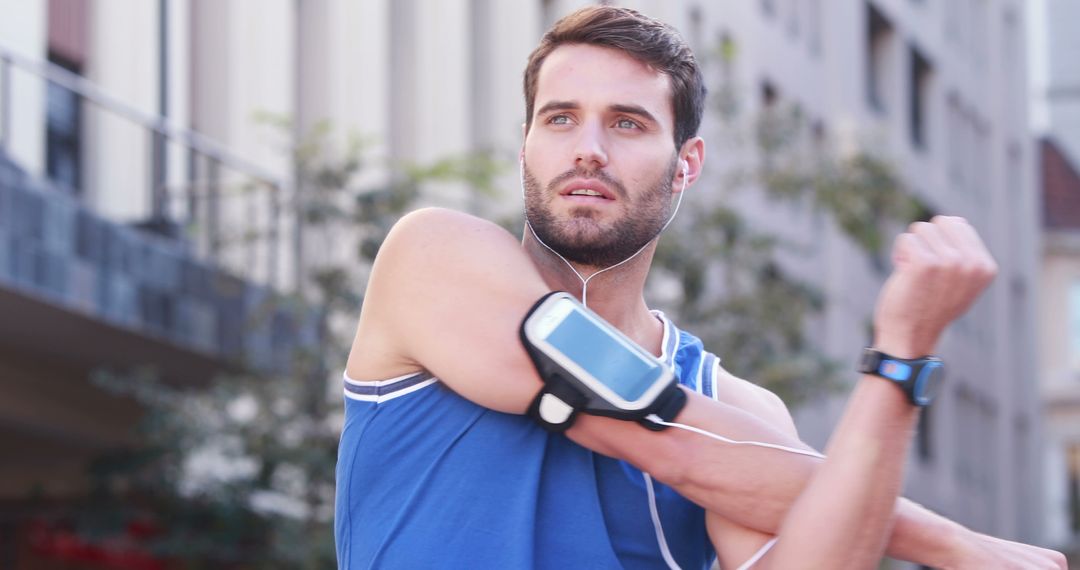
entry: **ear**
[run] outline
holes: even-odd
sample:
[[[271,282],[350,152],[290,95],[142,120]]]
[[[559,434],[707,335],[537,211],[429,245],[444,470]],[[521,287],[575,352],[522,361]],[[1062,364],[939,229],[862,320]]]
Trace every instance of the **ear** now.
[[[682,187],[682,177],[686,177],[686,186],[689,187],[696,181],[701,174],[705,159],[705,141],[700,137],[693,137],[685,142],[679,152],[679,159],[682,164],[677,168],[677,172],[673,187],[677,189]]]

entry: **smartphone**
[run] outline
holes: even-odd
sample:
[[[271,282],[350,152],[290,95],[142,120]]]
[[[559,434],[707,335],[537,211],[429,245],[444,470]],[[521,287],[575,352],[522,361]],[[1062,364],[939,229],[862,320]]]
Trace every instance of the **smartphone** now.
[[[668,388],[676,381],[673,370],[567,293],[552,293],[533,310],[523,323],[522,338],[531,346],[534,357],[539,354],[586,393],[589,407],[595,411],[626,412],[631,413],[648,408]],[[552,366],[538,366],[542,375]]]

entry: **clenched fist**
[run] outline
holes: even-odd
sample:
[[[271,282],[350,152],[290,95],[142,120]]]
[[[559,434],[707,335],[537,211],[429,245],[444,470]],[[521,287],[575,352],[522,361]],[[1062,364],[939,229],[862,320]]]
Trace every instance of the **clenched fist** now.
[[[874,347],[898,358],[915,358],[933,353],[940,336],[947,325],[965,312],[996,275],[997,265],[973,227],[960,217],[936,216],[929,222],[913,222],[906,233],[897,236],[892,253],[893,271],[881,291],[875,312],[874,327]]]

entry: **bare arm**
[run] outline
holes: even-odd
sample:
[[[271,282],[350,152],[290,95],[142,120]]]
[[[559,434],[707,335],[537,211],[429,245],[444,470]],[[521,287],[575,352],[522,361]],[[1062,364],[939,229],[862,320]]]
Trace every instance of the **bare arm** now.
[[[1059,553],[1032,546],[994,538],[974,532],[905,498],[896,501],[894,523],[886,552],[888,556],[936,568],[980,570],[991,568],[1037,568],[1047,566],[1055,569],[1054,561],[1064,560]],[[717,397],[725,402],[750,412],[795,440],[799,437],[789,411],[780,399],[767,390],[735,376],[720,368]],[[776,527],[765,531],[745,526],[709,510],[706,514],[707,529],[718,554],[722,568],[736,568],[760,550],[776,534]]]
[[[804,568],[875,568],[883,554],[903,476],[903,466],[917,413],[901,392],[881,379],[863,378],[857,386],[828,447],[829,457],[817,471],[810,484],[793,506],[780,528],[776,545],[761,561],[762,568],[790,568],[795,563]]]
[[[530,306],[549,289],[515,239],[499,227],[469,216],[443,210],[425,210],[407,216],[393,229],[375,263],[348,368],[353,378],[387,378],[426,368],[462,396],[486,407],[510,413],[522,413],[542,384],[518,340],[518,325]],[[670,485],[705,508],[746,527],[775,533],[788,509],[806,485],[819,461],[766,449],[730,446],[678,429],[655,433],[627,422],[584,415],[567,435],[592,450],[626,460]],[[804,446],[796,437],[739,407],[691,394],[688,404],[677,420],[734,438],[778,443],[794,447]],[[903,549],[917,562],[926,536],[911,531]],[[916,520],[897,529],[922,529]]]
[[[902,392],[881,379],[865,376],[859,381],[829,445],[829,456],[785,518],[777,537],[776,546],[759,561],[757,567],[874,568],[883,554],[896,512],[922,517],[929,529],[938,526],[932,515],[908,503],[896,509],[896,499],[902,483],[904,462],[918,411]],[[899,237],[894,252],[895,270],[882,292],[875,318],[875,346],[886,352],[905,359],[931,353],[944,326],[963,313],[991,280],[997,268],[975,233],[961,218],[938,218],[930,224],[913,224],[910,232]],[[1059,554],[997,540],[1001,546],[999,556],[957,558],[926,556],[923,561],[944,567],[976,567],[975,563],[1004,567],[1065,568],[1064,558]],[[901,525],[902,532],[917,533],[922,529],[907,522]],[[720,526],[718,531],[733,533],[739,530]],[[911,544],[912,535],[897,541],[892,541]],[[970,539],[979,536],[968,532]]]

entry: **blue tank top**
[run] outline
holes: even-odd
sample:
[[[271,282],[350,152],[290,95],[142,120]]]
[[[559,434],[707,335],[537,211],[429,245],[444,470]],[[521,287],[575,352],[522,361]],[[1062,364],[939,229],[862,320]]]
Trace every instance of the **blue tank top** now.
[[[683,569],[707,570],[716,557],[705,530],[704,511],[665,485],[648,477],[630,464],[591,452],[560,434],[549,434],[524,416],[495,412],[462,398],[427,373],[362,383],[345,377],[345,420],[338,453],[335,536],[339,568],[351,570],[443,568],[494,569],[653,569],[669,567],[667,558]],[[662,359],[674,367],[682,384],[711,398],[715,392],[719,358],[705,351],[699,339],[679,329],[657,312],[665,327]]]

